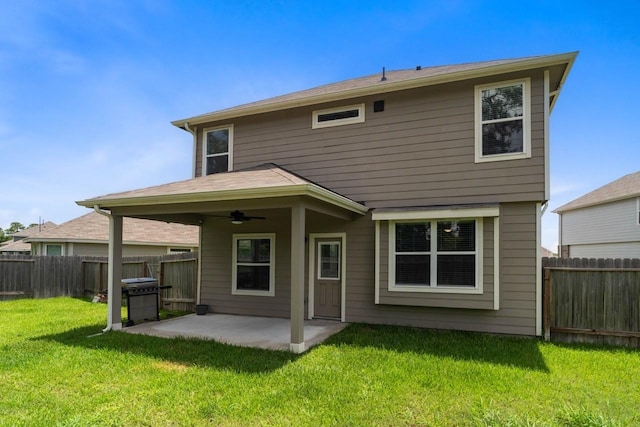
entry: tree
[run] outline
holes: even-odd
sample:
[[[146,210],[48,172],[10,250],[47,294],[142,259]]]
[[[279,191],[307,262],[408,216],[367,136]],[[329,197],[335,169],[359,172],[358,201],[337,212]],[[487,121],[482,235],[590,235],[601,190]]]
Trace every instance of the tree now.
[[[3,242],[9,240],[9,238],[2,229],[1,227],[0,230],[0,242]]]
[[[25,226],[19,222],[12,222],[9,227],[4,231],[8,234],[13,234],[20,231],[25,229]]]

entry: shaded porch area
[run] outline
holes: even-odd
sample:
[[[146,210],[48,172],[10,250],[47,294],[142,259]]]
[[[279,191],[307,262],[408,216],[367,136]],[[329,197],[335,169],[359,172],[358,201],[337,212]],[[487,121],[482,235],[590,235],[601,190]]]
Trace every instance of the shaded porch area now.
[[[187,337],[214,340],[223,343],[234,345],[274,350],[290,351],[290,319],[209,313],[205,315],[192,314],[180,317],[159,321],[144,322],[121,330],[124,332],[170,338],[179,337]],[[348,324],[332,320],[313,319],[304,321],[305,350],[324,341],[329,337],[345,328]]]

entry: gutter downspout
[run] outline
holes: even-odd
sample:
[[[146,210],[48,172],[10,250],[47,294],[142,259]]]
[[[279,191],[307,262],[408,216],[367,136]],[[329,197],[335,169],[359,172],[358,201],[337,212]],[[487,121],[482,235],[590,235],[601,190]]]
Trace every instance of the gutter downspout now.
[[[102,331],[103,334],[114,329],[113,326],[113,317],[112,315],[114,295],[114,280],[108,280],[108,308],[107,325]],[[110,222],[114,220],[111,214],[101,209],[99,205],[95,204],[94,207],[95,212],[108,218]],[[108,262],[113,262],[110,258]],[[111,252],[109,249],[109,255]]]
[[[192,177],[194,178],[196,177],[197,147],[197,138],[196,131],[191,128],[190,127],[187,121],[184,124],[184,129],[193,135],[193,152],[192,159],[193,157],[192,172]]]

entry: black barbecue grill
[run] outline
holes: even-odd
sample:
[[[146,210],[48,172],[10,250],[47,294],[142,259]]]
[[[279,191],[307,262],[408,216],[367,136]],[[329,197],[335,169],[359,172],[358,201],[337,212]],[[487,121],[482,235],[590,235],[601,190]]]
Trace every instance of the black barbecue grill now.
[[[125,326],[130,326],[134,325],[136,321],[147,320],[159,320],[159,295],[161,290],[171,288],[171,286],[158,286],[158,280],[150,277],[123,279],[123,293],[127,298],[127,315],[128,319]]]

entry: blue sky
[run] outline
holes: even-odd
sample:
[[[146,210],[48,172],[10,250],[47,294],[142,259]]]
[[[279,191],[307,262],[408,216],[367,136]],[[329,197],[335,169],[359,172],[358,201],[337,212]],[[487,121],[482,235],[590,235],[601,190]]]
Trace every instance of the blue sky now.
[[[103,194],[191,178],[191,135],[172,126],[170,121],[310,87],[378,72],[383,66],[394,69],[581,51],[551,117],[551,202],[543,221],[543,244],[553,249],[557,243],[557,217],[551,210],[621,176],[640,170],[640,138],[633,127],[640,118],[638,75],[640,68],[640,7],[638,2],[554,1],[513,2],[499,1],[284,1],[40,0],[0,0],[0,154],[0,228],[6,228],[13,220],[28,225],[41,219],[61,223],[88,212],[73,202]]]

